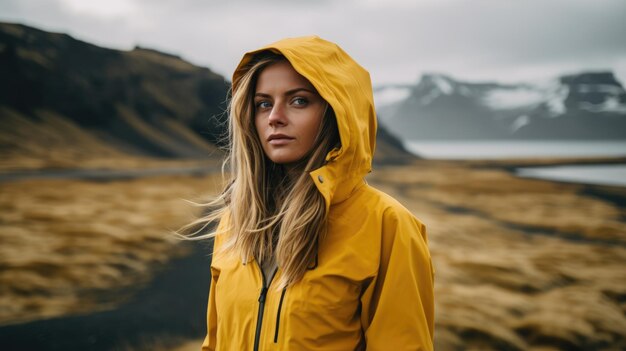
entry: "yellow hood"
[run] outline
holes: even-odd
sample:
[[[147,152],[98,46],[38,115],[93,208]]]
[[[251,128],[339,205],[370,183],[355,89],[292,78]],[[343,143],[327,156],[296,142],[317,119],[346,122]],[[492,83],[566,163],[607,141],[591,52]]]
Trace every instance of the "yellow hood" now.
[[[239,78],[246,72],[247,64],[258,53],[269,50],[284,55],[297,72],[309,80],[319,93],[331,106],[335,113],[341,141],[341,149],[331,151],[327,156],[328,164],[310,173],[318,189],[326,200],[327,208],[332,204],[343,201],[370,171],[375,147],[377,122],[369,73],[337,45],[316,36],[301,37],[285,39],[266,46],[260,49],[246,53],[233,75],[233,92],[237,89]]]

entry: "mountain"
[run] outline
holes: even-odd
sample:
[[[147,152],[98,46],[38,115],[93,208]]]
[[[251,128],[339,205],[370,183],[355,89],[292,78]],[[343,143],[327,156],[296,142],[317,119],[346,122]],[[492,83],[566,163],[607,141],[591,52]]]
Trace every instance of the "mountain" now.
[[[443,74],[425,74],[415,86],[389,86],[376,88],[377,102],[385,124],[392,132],[405,139],[456,140],[512,139],[521,140],[589,140],[626,139],[626,92],[611,72],[587,72],[579,74],[562,76],[556,79],[538,83],[510,84],[461,82]]]
[[[77,40],[65,34],[50,33],[18,24],[0,23],[0,120],[3,126],[2,149],[12,149],[41,144],[40,138],[55,140],[51,147],[80,149],[86,143],[96,152],[123,153],[164,157],[201,157],[215,149],[212,144],[221,132],[217,119],[224,109],[224,102],[229,85],[223,77],[205,68],[195,66],[175,56],[137,47],[129,52],[102,48]],[[69,138],[71,143],[61,142]]]
[[[119,163],[119,159],[129,155],[134,157],[185,158],[203,158],[214,152],[223,140],[225,129],[225,113],[230,82],[209,69],[196,66],[177,56],[145,48],[137,47],[127,52],[99,47],[73,38],[65,34],[51,33],[19,24],[0,23],[0,143],[0,169],[84,167],[87,163],[94,167]],[[384,158],[407,155],[400,142],[382,129],[378,143],[378,158]]]

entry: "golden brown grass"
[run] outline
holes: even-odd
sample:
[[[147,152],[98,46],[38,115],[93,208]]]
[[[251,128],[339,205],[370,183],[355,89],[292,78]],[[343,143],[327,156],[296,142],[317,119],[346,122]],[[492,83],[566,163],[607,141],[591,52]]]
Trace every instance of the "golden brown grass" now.
[[[120,182],[98,183],[67,180],[40,180],[0,183],[0,324],[106,309],[122,302],[117,299],[106,301],[97,300],[100,292],[139,285],[149,279],[156,268],[175,256],[184,254],[170,231],[178,228],[193,217],[194,209],[182,199],[198,199],[201,191],[205,193],[215,191],[219,182],[215,176],[201,178],[185,177],[162,177]]]
[[[139,156],[128,155],[116,149],[63,116],[51,111],[39,110],[33,114],[37,119],[30,118],[14,110],[4,107],[0,107],[0,114],[2,118],[3,127],[0,131],[0,147],[3,151],[0,155],[0,172],[22,171],[27,170],[80,168],[81,169],[139,169],[184,166],[216,166],[221,153],[217,149],[193,134],[177,122],[171,121],[165,123],[178,135],[182,136],[198,148],[206,151],[208,157],[204,160],[165,160]],[[162,135],[142,122],[137,122],[135,117],[134,121],[140,125],[142,131],[147,137],[158,138],[165,143],[170,137]]]
[[[427,225],[436,273],[436,345],[438,350],[617,350],[626,348],[626,230],[624,222],[624,209],[601,199],[583,195],[580,185],[517,178],[498,168],[473,168],[461,162],[418,161],[411,165],[377,169],[368,178],[369,182],[396,197]],[[120,288],[148,280],[155,267],[169,259],[177,245],[166,233],[189,220],[195,212],[180,199],[193,199],[216,190],[219,181],[217,176],[198,178],[180,176],[148,178],[123,182],[97,183],[70,181],[26,181],[0,184],[0,322],[5,323],[107,308],[118,302],[89,300],[89,292]],[[180,351],[198,349],[201,340],[181,341]],[[159,341],[147,344],[145,349],[158,349]],[[618,188],[604,188],[605,192],[620,192]]]
[[[423,161],[409,167],[386,168],[373,173],[369,181],[394,195],[427,224],[431,250],[436,272],[436,344],[438,350],[501,350],[552,349],[617,350],[626,346],[626,241],[626,227],[621,219],[625,210],[603,200],[580,195],[580,186],[517,178],[504,171],[493,169],[472,169],[453,162],[431,162]],[[550,230],[546,235],[531,235],[540,230]],[[612,239],[614,243],[596,239]]]
[[[572,233],[583,237],[619,241],[626,244],[626,223],[620,220],[626,213],[625,209],[616,207],[602,200],[579,195],[583,188],[579,185],[518,178],[501,169],[474,169],[452,162],[417,162],[411,169],[397,168],[375,173],[372,179],[386,179],[386,186],[401,187],[408,197],[442,208],[459,211],[474,211],[485,217],[511,225],[523,226],[531,230],[557,231],[563,234]]]
[[[138,345],[120,345],[113,350],[117,351],[200,351],[203,340],[202,339],[194,340],[187,340],[179,337],[159,335],[150,338],[146,338],[138,343]]]

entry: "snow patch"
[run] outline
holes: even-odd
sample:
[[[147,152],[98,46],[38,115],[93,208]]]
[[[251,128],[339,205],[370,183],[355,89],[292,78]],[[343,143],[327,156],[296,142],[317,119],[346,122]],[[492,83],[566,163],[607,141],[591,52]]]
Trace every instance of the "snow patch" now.
[[[567,110],[564,102],[569,94],[569,87],[561,84],[555,79],[538,82],[532,85],[523,85],[516,87],[494,89],[486,93],[482,100],[483,104],[493,109],[500,110],[512,110],[521,108],[532,109],[544,103],[549,113],[549,117],[556,117],[564,114]]]
[[[454,90],[453,86],[449,80],[441,76],[432,76],[432,80],[433,82],[441,92],[442,93],[446,95],[450,95],[452,94]]]
[[[419,103],[423,105],[427,105],[433,101],[436,98],[441,95],[441,91],[436,89],[432,89],[434,90],[429,91],[429,93],[420,98]]]
[[[602,103],[598,104],[594,104],[587,102],[580,102],[579,107],[581,109],[596,113],[601,112],[610,112],[615,113],[626,114],[626,104],[620,102],[619,98],[616,96],[608,96]]]
[[[376,106],[379,107],[391,105],[397,103],[406,99],[410,96],[411,91],[411,87],[386,87],[388,88],[383,88],[374,92],[374,98]]]
[[[521,115],[516,118],[511,127],[511,131],[514,132],[515,132],[522,127],[529,124],[530,123],[530,119],[529,116],[525,115]]]
[[[562,115],[566,113],[567,109],[565,105],[565,101],[569,94],[569,87],[565,85],[559,85],[557,88],[548,94],[547,99],[545,103],[550,113],[550,117],[556,117]]]
[[[515,109],[523,107],[536,106],[545,100],[545,92],[526,86],[522,87],[509,89],[503,88],[491,90],[484,96],[482,100],[484,104],[491,108],[499,110],[506,110]]]

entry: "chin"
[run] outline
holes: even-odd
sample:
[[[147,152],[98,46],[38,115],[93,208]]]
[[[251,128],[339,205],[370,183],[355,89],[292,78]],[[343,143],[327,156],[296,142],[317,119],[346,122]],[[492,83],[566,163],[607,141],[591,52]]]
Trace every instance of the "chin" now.
[[[276,164],[282,165],[286,165],[295,163],[300,160],[299,159],[291,158],[270,158],[270,160]]]
[[[268,158],[273,162],[277,164],[284,165],[286,165],[296,163],[302,159],[302,155],[268,155]]]

